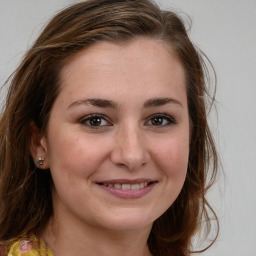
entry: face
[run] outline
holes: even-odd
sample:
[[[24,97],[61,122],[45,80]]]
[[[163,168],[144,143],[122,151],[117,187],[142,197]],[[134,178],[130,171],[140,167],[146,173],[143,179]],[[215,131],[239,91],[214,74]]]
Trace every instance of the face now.
[[[79,223],[79,225],[115,230],[134,230],[148,227],[171,206],[179,194],[184,182],[187,169],[189,150],[189,121],[185,83],[185,77],[183,67],[166,44],[157,40],[139,38],[125,45],[118,45],[106,42],[102,42],[82,51],[67,64],[61,71],[61,90],[52,108],[46,135],[41,139],[41,145],[45,153],[45,166],[50,168],[54,184],[53,201],[55,215],[66,223]]]

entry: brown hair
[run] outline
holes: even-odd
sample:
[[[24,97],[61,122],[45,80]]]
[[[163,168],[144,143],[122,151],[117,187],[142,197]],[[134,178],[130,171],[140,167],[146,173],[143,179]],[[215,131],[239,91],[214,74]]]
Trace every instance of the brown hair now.
[[[51,20],[24,58],[11,79],[10,86],[0,122],[0,231],[0,240],[7,240],[25,233],[32,233],[37,234],[43,230],[52,213],[51,189],[52,183],[50,172],[43,172],[37,169],[32,159],[29,148],[30,140],[30,124],[33,120],[43,133],[46,131],[50,111],[59,91],[59,77],[60,71],[69,58],[81,50],[99,41],[107,41],[115,43],[127,43],[139,36],[161,40],[169,44],[179,58],[185,70],[189,113],[191,124],[191,132],[190,151],[188,169],[185,183],[180,194],[174,203],[154,224],[148,240],[149,248],[154,255],[186,255],[191,253],[191,239],[196,232],[202,228],[202,219],[209,225],[208,209],[217,218],[205,197],[207,191],[216,178],[217,168],[217,155],[212,136],[207,123],[206,105],[205,100],[209,95],[205,83],[207,71],[202,56],[190,41],[185,27],[181,19],[174,12],[161,10],[153,3],[148,0],[89,0],[71,6],[62,11]]]

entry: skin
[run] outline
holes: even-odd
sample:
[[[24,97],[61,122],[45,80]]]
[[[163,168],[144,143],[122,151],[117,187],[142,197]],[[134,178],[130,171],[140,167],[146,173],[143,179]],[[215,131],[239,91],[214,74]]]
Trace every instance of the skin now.
[[[33,129],[31,151],[36,160],[39,156],[45,159],[42,169],[50,168],[54,184],[53,199],[54,215],[51,219],[42,236],[56,255],[66,256],[71,255],[150,255],[147,246],[147,239],[154,221],[171,206],[179,194],[184,182],[187,169],[189,150],[189,119],[186,94],[184,69],[169,47],[163,42],[152,39],[139,38],[123,46],[105,42],[100,42],[82,51],[71,60],[61,71],[61,89],[52,109],[46,134],[41,138],[37,129]],[[132,182],[136,179],[145,179],[155,182],[149,192],[138,198],[121,198],[106,191],[97,183],[117,179],[125,179]],[[101,99],[111,101],[112,106],[103,106],[102,101],[85,101],[89,99]],[[101,115],[95,119],[91,118],[91,114]],[[155,116],[160,113],[166,116]]]

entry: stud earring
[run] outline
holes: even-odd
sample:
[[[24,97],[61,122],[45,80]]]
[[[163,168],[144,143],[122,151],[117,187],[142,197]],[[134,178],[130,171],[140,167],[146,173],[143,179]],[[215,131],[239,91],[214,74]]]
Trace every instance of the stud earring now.
[[[40,157],[38,158],[36,163],[40,166],[42,166],[44,162],[45,159]]]

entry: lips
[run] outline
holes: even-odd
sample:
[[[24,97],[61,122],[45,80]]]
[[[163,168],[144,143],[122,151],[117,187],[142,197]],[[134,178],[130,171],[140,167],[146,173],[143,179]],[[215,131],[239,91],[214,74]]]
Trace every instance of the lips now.
[[[108,187],[113,187],[118,189],[127,190],[136,190],[144,188],[150,183],[147,182],[143,182],[139,183],[131,184],[127,184],[115,183],[117,184],[109,183],[103,183],[103,186]]]
[[[139,179],[135,180],[113,180],[98,182],[96,184],[105,191],[115,196],[120,198],[131,199],[139,198],[144,196],[150,192],[153,188],[157,181],[142,179]]]

